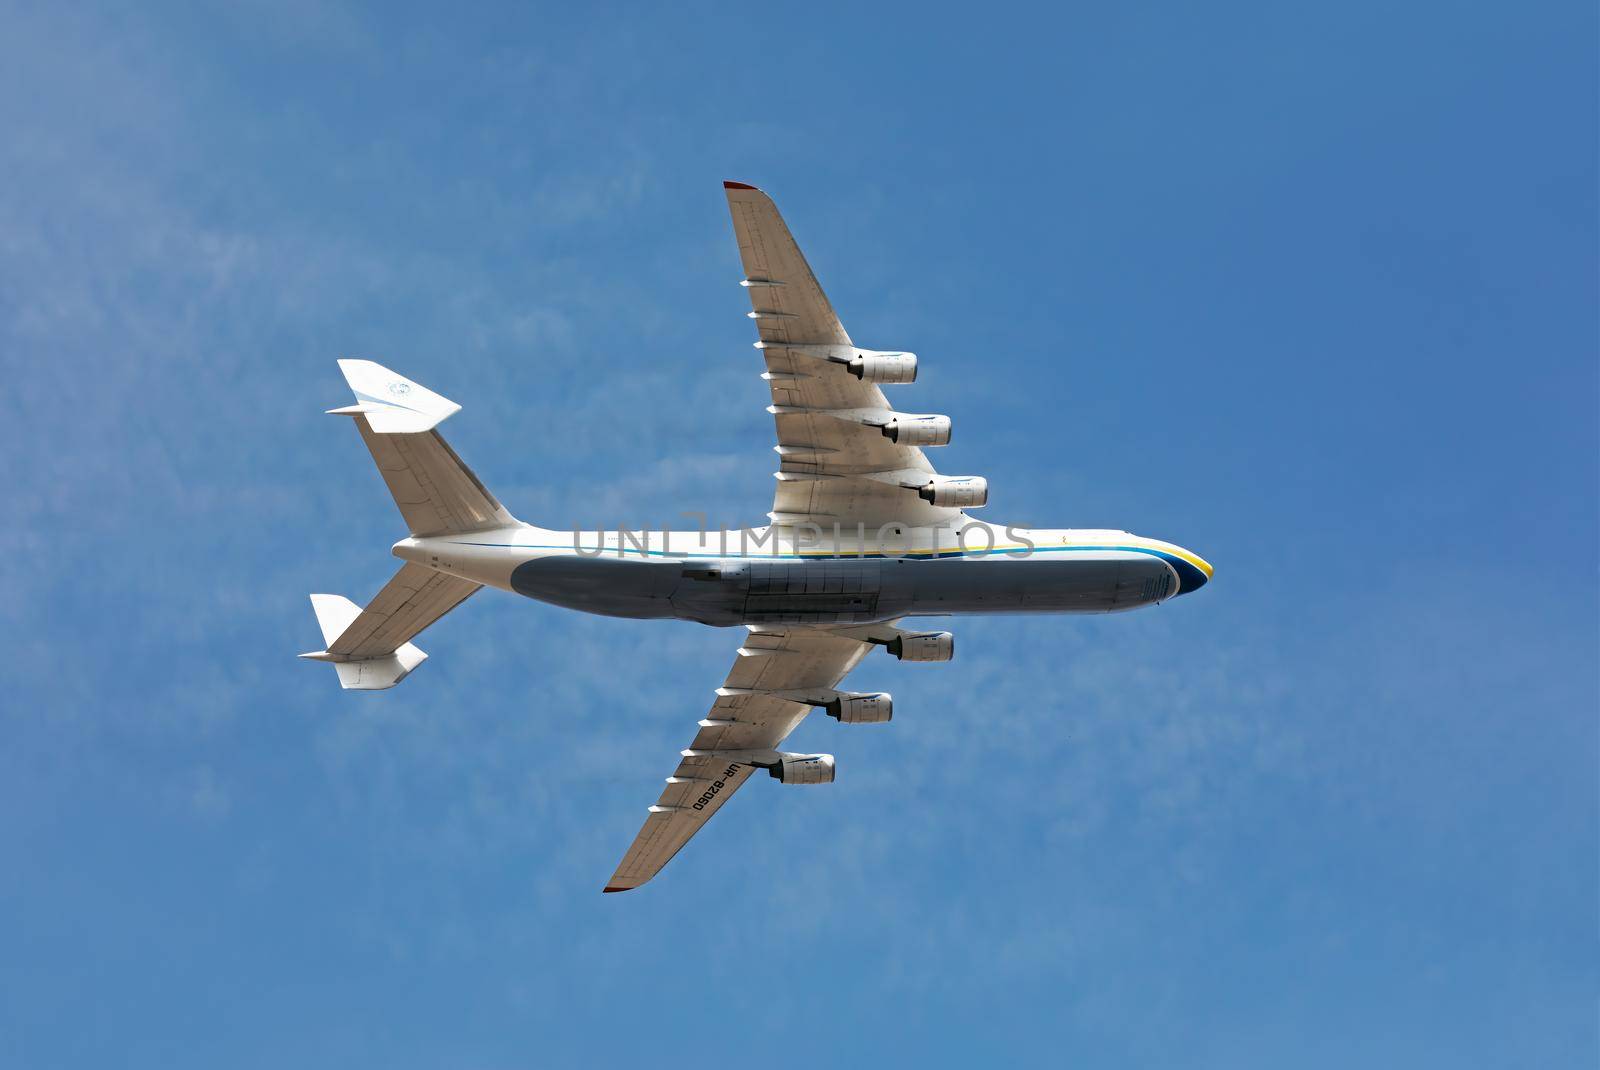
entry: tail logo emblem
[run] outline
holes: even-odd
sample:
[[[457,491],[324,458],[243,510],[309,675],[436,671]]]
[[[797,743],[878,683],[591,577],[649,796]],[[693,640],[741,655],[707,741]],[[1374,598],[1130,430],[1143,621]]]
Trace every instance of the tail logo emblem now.
[[[410,393],[411,387],[409,383],[402,381],[393,381],[388,384],[388,390],[394,397],[404,397]]]

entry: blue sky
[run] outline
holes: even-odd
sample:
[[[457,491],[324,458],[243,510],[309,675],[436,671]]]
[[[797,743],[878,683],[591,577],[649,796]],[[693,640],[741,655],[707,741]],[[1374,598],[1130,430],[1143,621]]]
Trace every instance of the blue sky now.
[[[0,1064],[33,1067],[523,1066],[708,1061],[1145,1066],[1593,1066],[1596,1038],[1597,631],[1596,18],[1591,4],[874,6],[474,7],[257,3],[219,9],[5,4],[0,12],[0,439],[8,464],[0,597],[6,694],[0,726]],[[1191,546],[1218,566],[1206,591],[1133,616],[957,621],[958,661],[930,667],[869,658],[851,682],[896,692],[894,726],[854,732],[814,717],[793,742],[839,755],[839,783],[807,793],[754,784],[647,890],[598,894],[727,666],[735,636],[696,625],[599,620],[487,592],[425,636],[431,661],[392,693],[353,695],[293,655],[318,643],[307,591],[369,597],[391,574],[399,521],[351,428],[320,413],[348,400],[335,357],[379,359],[461,403],[451,442],[519,516],[552,526],[653,522],[695,508],[737,525],[770,507],[771,430],[720,182],[731,177],[772,191],[856,340],[923,356],[910,407],[955,417],[941,470],[987,475],[997,522],[1124,528]]]

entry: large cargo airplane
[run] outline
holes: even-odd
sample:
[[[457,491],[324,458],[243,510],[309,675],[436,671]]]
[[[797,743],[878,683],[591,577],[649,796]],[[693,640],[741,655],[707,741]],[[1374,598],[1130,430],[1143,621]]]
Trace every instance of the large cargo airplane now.
[[[726,192],[772,404],[779,467],[769,525],[738,531],[561,531],[517,521],[463,463],[435,428],[461,406],[369,360],[338,361],[357,403],[330,411],[352,417],[410,531],[392,550],[406,564],[364,609],[335,594],[310,596],[327,648],[301,656],[332,663],[344,689],[383,689],[397,684],[427,657],[410,640],[484,586],[591,613],[630,618],[669,618],[744,629],[734,664],[604,891],[630,890],[650,880],[759,769],[786,786],[826,784],[835,779],[832,755],[782,752],[783,742],[814,707],[846,725],[889,722],[891,695],[839,690],[840,682],[874,646],[911,663],[950,660],[953,634],[907,627],[903,618],[986,613],[1105,613],[1151,605],[1202,588],[1213,572],[1207,561],[1177,545],[1113,530],[1029,529],[985,523],[967,514],[987,502],[985,479],[937,474],[923,449],[947,444],[952,432],[948,416],[899,412],[880,388],[914,381],[918,359],[911,352],[863,350],[847,334],[770,197],[752,186],[727,181]]]

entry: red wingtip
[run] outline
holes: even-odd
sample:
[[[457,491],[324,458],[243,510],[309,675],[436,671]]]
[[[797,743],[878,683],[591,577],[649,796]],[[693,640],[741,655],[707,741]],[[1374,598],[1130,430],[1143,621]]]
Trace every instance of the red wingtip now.
[[[630,887],[622,886],[609,886],[603,889],[603,893],[612,893],[630,890],[632,889]]]
[[[755,186],[733,181],[725,181],[724,184],[725,189],[758,190]]]

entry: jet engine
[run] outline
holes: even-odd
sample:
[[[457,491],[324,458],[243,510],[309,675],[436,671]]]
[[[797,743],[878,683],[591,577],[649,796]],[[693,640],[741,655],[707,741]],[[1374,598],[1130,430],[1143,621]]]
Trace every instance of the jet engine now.
[[[847,370],[855,377],[867,382],[894,384],[914,383],[917,373],[917,358],[915,354],[907,352],[858,351],[856,356],[847,364]]]
[[[915,662],[943,662],[953,659],[954,635],[948,632],[902,635],[886,643],[886,649],[899,660]]]
[[[887,723],[892,719],[892,696],[887,693],[849,693],[839,695],[822,706],[827,714],[843,724],[868,724]]]
[[[987,482],[985,478],[973,476],[944,476],[934,475],[928,483],[918,488],[918,496],[935,506],[967,508],[983,507],[987,501]]]
[[[778,763],[768,767],[769,775],[787,785],[807,785],[832,783],[835,778],[834,756],[827,754],[784,754]]]
[[[888,424],[882,425],[881,430],[885,437],[898,444],[910,446],[942,446],[950,442],[952,426],[950,417],[943,415],[917,415],[895,414]]]

